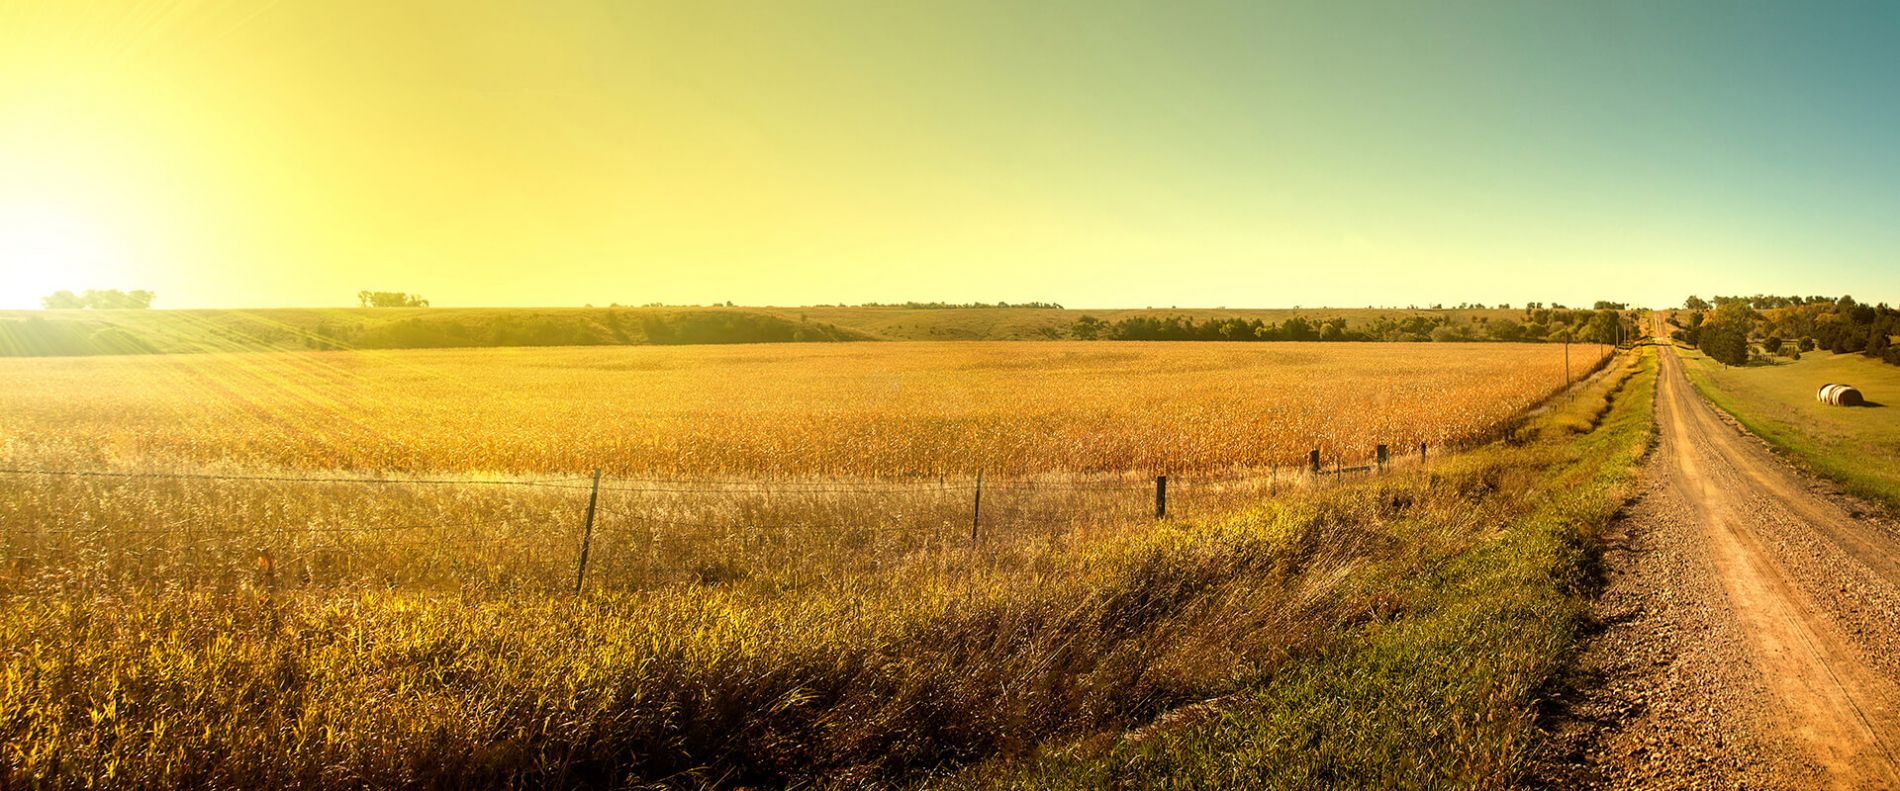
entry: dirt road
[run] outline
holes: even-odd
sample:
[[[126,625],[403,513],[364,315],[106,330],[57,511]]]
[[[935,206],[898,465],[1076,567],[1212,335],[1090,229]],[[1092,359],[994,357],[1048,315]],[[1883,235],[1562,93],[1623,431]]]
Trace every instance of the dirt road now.
[[[1556,753],[1533,773],[1545,785],[1621,788],[1900,788],[1900,533],[1873,510],[1795,472],[1694,392],[1672,347],[1664,347],[1657,402],[1660,442],[1650,461],[1642,496],[1617,527],[1604,558],[1606,585],[1597,607],[1604,630],[1592,639],[1582,659],[1583,678],[1552,704]]]

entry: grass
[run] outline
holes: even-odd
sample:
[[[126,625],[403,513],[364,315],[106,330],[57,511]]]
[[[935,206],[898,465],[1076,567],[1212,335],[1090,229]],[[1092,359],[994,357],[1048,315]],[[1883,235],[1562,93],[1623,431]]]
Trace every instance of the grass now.
[[[1837,482],[1854,494],[1900,514],[1900,369],[1857,354],[1807,353],[1798,362],[1778,357],[1775,364],[1730,368],[1711,360],[1696,350],[1679,350],[1689,378],[1698,391],[1797,464],[1814,473]],[[1821,384],[1852,383],[1879,407],[1839,407],[1822,404],[1814,397]]]
[[[1653,432],[1654,358],[1645,352],[1639,366],[1608,378],[1534,424],[1538,439],[1519,445],[1494,444],[1465,455],[1433,472],[1432,491],[1455,492],[1468,503],[1463,510],[1418,514],[1394,524],[1395,540],[1415,550],[1386,556],[1358,570],[1355,581],[1364,610],[1331,626],[1322,648],[1279,672],[1239,676],[1225,690],[1216,712],[1154,738],[1099,737],[1046,748],[1031,760],[996,760],[939,785],[950,788],[1507,788],[1516,782],[1537,748],[1536,693],[1570,662],[1588,604],[1585,580],[1594,556],[1594,538],[1633,492],[1634,479]]]
[[[934,498],[807,490],[694,492],[712,529],[687,541],[649,521],[603,525],[603,576],[582,596],[567,594],[579,491],[402,485],[368,498],[351,484],[110,480],[8,481],[0,499],[11,576],[0,592],[0,761],[6,786],[629,787],[946,784],[1080,787],[1182,785],[1498,785],[1509,782],[1533,738],[1533,691],[1564,662],[1582,603],[1577,583],[1594,531],[1620,502],[1647,437],[1649,363],[1638,370],[1619,366],[1531,419],[1518,438],[1381,477],[1237,493],[1184,517],[1158,521],[1112,510],[1094,487],[998,503],[1064,519],[1000,521],[973,544],[961,532],[915,529],[955,514],[932,512]],[[98,382],[67,378],[66,402],[9,400],[13,418],[65,421],[72,453],[119,449],[136,470],[230,440],[216,433],[159,450],[79,421]],[[188,394],[191,405],[239,394],[226,416],[296,414],[263,381],[320,404],[326,391],[284,372]],[[1216,720],[1128,744],[1119,738],[1211,697],[1231,700]],[[486,525],[411,535],[400,528],[429,515],[453,521],[498,515],[517,520],[500,542],[464,549],[457,540],[490,538]],[[650,516],[672,492],[617,492],[611,508]],[[187,427],[193,409],[121,384],[172,422]],[[538,426],[490,419],[479,424],[491,437],[535,436]],[[424,400],[435,377],[418,376],[396,391]],[[1229,380],[1231,362],[1216,355],[1198,375]],[[255,424],[319,432],[316,418]],[[8,446],[52,454],[51,435]],[[250,563],[269,541],[277,543],[268,568]]]

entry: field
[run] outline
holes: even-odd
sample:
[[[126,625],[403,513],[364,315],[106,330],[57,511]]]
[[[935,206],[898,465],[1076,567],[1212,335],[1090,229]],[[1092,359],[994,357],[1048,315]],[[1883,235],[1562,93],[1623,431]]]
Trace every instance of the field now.
[[[849,785],[924,781],[1016,785],[1019,771],[1088,777],[1093,765],[1043,764],[1040,747],[1125,732],[1183,704],[1272,687],[1288,678],[1368,678],[1349,651],[1380,650],[1361,632],[1405,611],[1434,639],[1487,645],[1472,666],[1387,665],[1378,673],[1429,673],[1442,708],[1404,716],[1483,717],[1464,728],[1397,720],[1370,771],[1472,785],[1507,777],[1522,753],[1529,684],[1551,671],[1574,612],[1555,576],[1579,562],[1574,536],[1614,510],[1616,480],[1603,460],[1641,446],[1630,429],[1604,436],[1609,451],[1583,447],[1638,367],[1628,358],[1500,446],[1377,475],[1306,477],[1289,469],[1318,447],[1329,463],[1364,463],[1375,444],[1472,445],[1562,384],[1561,349],[1536,345],[850,344],[810,346],[251,354],[0,361],[12,389],[0,403],[0,534],[8,564],[0,573],[0,757],[11,780],[118,785],[786,785],[816,778]],[[1495,590],[1435,622],[1447,589],[1477,584]],[[1322,728],[1318,709],[1275,713],[1261,728]],[[591,469],[606,469],[592,538],[584,538]],[[1152,518],[1154,473],[1171,475],[1170,519]],[[1463,761],[1419,766],[1414,748],[1458,749]],[[590,548],[585,593],[573,595],[578,547]],[[1530,573],[1530,584],[1473,582]],[[1492,606],[1536,611],[1501,621]],[[1481,621],[1513,628],[1467,635]]]
[[[547,475],[581,475],[599,467],[611,476],[928,478],[1057,473],[1186,473],[1298,464],[1316,447],[1326,460],[1364,461],[1380,442],[1406,448],[1468,439],[1563,385],[1563,349],[1544,345],[1265,344],[1001,343],[997,344],[881,344],[204,355],[0,361],[13,390],[0,406],[0,461],[9,466],[195,468]],[[1596,346],[1574,348],[1579,373]]]
[[[1845,485],[1849,490],[1900,513],[1900,408],[1900,369],[1857,354],[1836,354],[1822,351],[1808,352],[1798,362],[1779,357],[1775,364],[1731,368],[1712,361],[1698,351],[1681,350],[1691,380],[1698,390],[1796,463]],[[1861,390],[1872,404],[1856,408],[1833,407],[1817,402],[1814,394],[1822,384],[1849,383]]]

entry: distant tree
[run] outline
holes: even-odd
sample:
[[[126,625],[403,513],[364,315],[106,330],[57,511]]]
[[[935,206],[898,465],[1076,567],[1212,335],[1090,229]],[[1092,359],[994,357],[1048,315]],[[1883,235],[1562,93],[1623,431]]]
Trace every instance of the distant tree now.
[[[1596,311],[1577,332],[1576,339],[1583,342],[1609,344],[1617,341],[1619,318],[1615,310],[1604,309]]]
[[[41,302],[45,309],[79,309],[86,306],[78,296],[68,290],[60,290],[42,298]]]
[[[1525,329],[1523,325],[1516,321],[1506,318],[1495,322],[1491,322],[1488,326],[1490,336],[1495,340],[1509,342],[1520,341],[1525,338]]]
[[[1684,308],[1691,311],[1699,311],[1706,312],[1712,307],[1711,304],[1695,295],[1691,295],[1684,302]]]
[[[48,309],[148,309],[155,298],[154,292],[144,290],[121,291],[116,289],[101,290],[88,289],[78,296],[70,291],[62,290],[42,298],[42,306]]]
[[[1107,327],[1107,323],[1096,317],[1089,315],[1084,315],[1077,319],[1071,326],[1071,335],[1080,340],[1095,340],[1102,336]]]
[[[360,307],[383,308],[416,307],[429,307],[429,302],[418,294],[411,294],[402,292],[380,291],[371,291],[365,290],[358,293]]]

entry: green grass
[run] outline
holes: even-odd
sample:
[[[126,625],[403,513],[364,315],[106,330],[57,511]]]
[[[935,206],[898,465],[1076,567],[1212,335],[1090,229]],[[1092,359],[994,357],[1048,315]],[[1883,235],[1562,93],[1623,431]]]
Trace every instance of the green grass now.
[[[1110,735],[1048,747],[1028,761],[998,760],[942,783],[954,788],[1504,788],[1517,783],[1538,742],[1534,708],[1538,691],[1568,666],[1588,604],[1588,579],[1597,533],[1629,497],[1653,433],[1654,357],[1644,351],[1639,368],[1625,380],[1609,376],[1539,420],[1537,439],[1521,446],[1493,445],[1457,458],[1433,473],[1434,485],[1463,493],[1469,506],[1455,517],[1422,515],[1396,526],[1398,538],[1416,549],[1362,569],[1356,582],[1371,607],[1337,626],[1331,645],[1277,673],[1236,677],[1217,716],[1140,743]],[[1582,426],[1574,437],[1551,426]]]
[[[1849,491],[1900,514],[1900,369],[1857,354],[1807,353],[1799,362],[1778,358],[1777,364],[1730,368],[1715,362],[1698,351],[1680,350],[1688,376],[1697,390],[1802,467],[1841,484]],[[1851,383],[1878,406],[1853,408],[1824,405],[1815,399],[1817,388],[1826,383]]]

